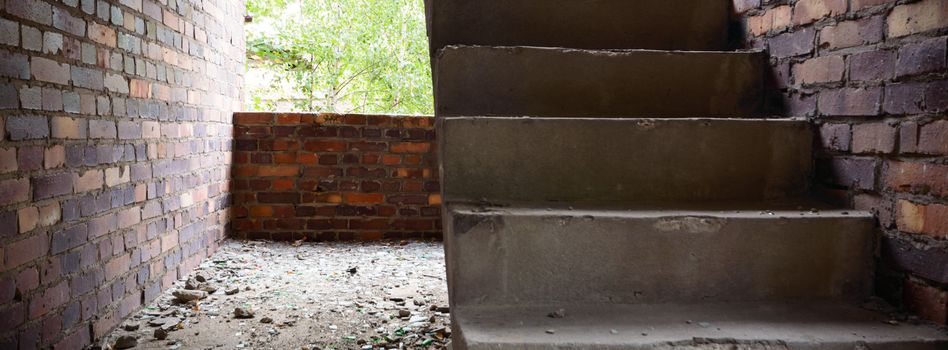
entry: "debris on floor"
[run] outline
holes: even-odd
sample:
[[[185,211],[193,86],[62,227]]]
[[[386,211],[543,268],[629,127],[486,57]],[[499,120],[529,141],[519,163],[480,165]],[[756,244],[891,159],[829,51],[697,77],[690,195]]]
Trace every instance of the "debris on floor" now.
[[[216,253],[191,274],[126,321],[102,341],[101,349],[440,349],[448,347],[451,336],[443,248],[440,243],[418,242],[342,243],[293,243],[246,241],[226,241]]]

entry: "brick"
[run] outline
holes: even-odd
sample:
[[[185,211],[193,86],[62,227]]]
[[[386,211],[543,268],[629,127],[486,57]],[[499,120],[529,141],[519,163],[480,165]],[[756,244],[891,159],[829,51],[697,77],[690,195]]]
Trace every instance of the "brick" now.
[[[90,89],[100,91],[104,89],[104,77],[102,71],[96,69],[92,69],[74,66],[71,70],[72,74],[71,73],[73,84],[76,86]]]
[[[44,152],[42,146],[20,146],[17,151],[17,156],[18,170],[25,172],[39,170],[43,169],[43,162]]]
[[[19,94],[20,103],[24,109],[41,110],[43,106],[42,95],[42,88],[37,86],[25,86],[25,85],[21,87]]]
[[[147,139],[156,139],[161,137],[160,129],[160,125],[158,122],[146,121],[142,123],[141,129],[142,131],[142,138]]]
[[[908,233],[929,235],[935,238],[948,238],[948,206],[941,204],[934,203],[926,205],[915,203],[905,200],[899,200],[897,204],[896,221],[899,230]]]
[[[12,46],[19,46],[20,39],[19,26],[17,22],[4,19],[0,18],[0,44]]]
[[[825,183],[845,187],[865,190],[874,188],[875,180],[875,162],[873,159],[853,158],[832,158],[830,159],[820,159],[817,163],[817,172],[819,179]]]
[[[851,11],[857,11],[862,9],[895,2],[896,0],[851,0]]]
[[[734,10],[738,13],[743,13],[748,11],[752,9],[758,8],[760,5],[760,0],[734,0],[733,2]]]
[[[140,123],[125,121],[118,121],[118,139],[138,139],[142,137],[142,132]]]
[[[18,169],[17,158],[17,148],[0,148],[0,174],[4,173],[13,172]]]
[[[68,86],[70,77],[70,66],[67,64],[63,64],[41,57],[33,57],[31,61],[31,72],[34,79],[41,81],[49,82]]]
[[[933,81],[928,83],[925,88],[925,99],[926,111],[935,113],[948,111],[948,80],[941,80],[939,81]]]
[[[69,292],[68,283],[64,280],[57,284],[48,288],[41,294],[31,299],[29,309],[30,318],[37,319],[67,302],[69,297]],[[58,324],[57,322],[57,328],[54,333],[59,333]]]
[[[53,25],[56,28],[64,31],[78,37],[84,37],[86,32],[86,23],[83,19],[72,16],[67,10],[57,7],[53,7],[52,19]]]
[[[130,170],[128,166],[123,167],[116,167],[105,169],[105,182],[106,186],[111,187],[116,185],[130,182]]]
[[[925,282],[914,278],[907,278],[903,287],[903,299],[907,309],[912,312],[917,314],[923,318],[936,323],[944,325],[948,322],[948,291],[940,289]]]
[[[43,53],[52,54],[57,54],[63,51],[64,43],[62,34],[54,32],[44,32],[43,37]]]
[[[90,39],[95,42],[115,48],[117,44],[117,36],[115,30],[106,25],[103,25],[93,21],[88,23],[88,34]]]
[[[44,169],[50,169],[57,168],[63,166],[65,161],[65,147],[61,145],[53,145],[46,149],[44,153]]]
[[[4,250],[5,252],[4,269],[9,270],[17,267],[46,255],[48,252],[48,237],[44,234],[37,234],[21,240],[7,244]]]
[[[63,111],[63,98],[62,91],[54,88],[43,87],[41,95],[42,103],[42,109],[46,111]]]
[[[103,172],[100,170],[89,170],[81,174],[75,173],[73,175],[73,186],[76,193],[86,192],[102,188],[103,184]]]
[[[147,98],[151,97],[151,84],[147,81],[139,79],[131,79],[129,86],[130,94],[132,97],[143,98]]]
[[[73,183],[72,174],[68,173],[59,173],[32,178],[32,184],[34,200],[44,199],[66,194],[72,193],[73,187]]]
[[[49,126],[45,117],[33,116],[7,116],[6,121],[5,128],[9,138],[15,141],[33,139],[42,139],[49,136]]]
[[[6,11],[14,16],[45,25],[51,25],[52,21],[52,9],[51,5],[43,1],[37,0],[18,0],[14,1],[7,1],[6,6]]]
[[[845,13],[847,9],[847,0],[800,0],[795,3],[793,12],[792,23],[795,25],[807,24],[823,18],[835,16]]]
[[[781,34],[768,40],[769,48],[772,55],[779,58],[789,57],[807,54],[812,52],[814,48],[815,31],[811,28],[807,28],[790,33]]]
[[[117,137],[116,125],[114,121],[93,119],[89,121],[89,137],[95,139],[113,139]]]
[[[0,76],[21,79],[30,79],[30,65],[28,60],[28,56],[18,53],[11,53],[4,50],[0,50]]]
[[[948,26],[948,3],[942,0],[924,0],[919,2],[899,5],[892,9],[887,18],[887,37],[899,37],[924,32],[941,28]]]
[[[111,92],[116,92],[125,94],[129,94],[129,86],[128,82],[124,76],[116,74],[107,73],[105,77],[104,84],[105,88]]]
[[[57,223],[61,218],[61,208],[58,202],[54,202],[54,203],[40,207],[39,212],[38,225],[44,227],[53,225]]]
[[[63,91],[63,110],[69,113],[77,114],[81,112],[81,104],[79,94],[75,92],[69,91]]]
[[[383,193],[344,193],[344,202],[352,204],[374,204],[383,203],[385,198]]]
[[[346,141],[317,140],[313,140],[305,142],[303,148],[309,151],[338,152],[346,150]]]
[[[867,123],[865,124],[857,124],[853,126],[852,145],[852,151],[855,153],[890,153],[894,151],[896,139],[896,127],[885,123]]]
[[[19,97],[18,92],[15,86],[11,84],[0,84],[0,109],[16,109],[20,106],[19,103]],[[0,137],[1,139],[4,132],[0,131]]]
[[[948,131],[948,120],[937,120],[921,126],[919,131],[917,151],[924,154],[939,155],[948,155]]]
[[[896,58],[896,51],[878,50],[850,55],[850,79],[862,81],[876,81],[887,80],[893,78],[894,74]]]
[[[0,205],[8,205],[18,203],[29,199],[29,193],[30,185],[27,179],[13,179],[0,180]]]
[[[795,83],[804,85],[842,81],[845,70],[845,63],[842,56],[823,56],[807,60],[793,66],[793,74]]]
[[[829,116],[854,116],[875,115],[878,113],[881,106],[882,89],[877,87],[868,87],[866,88],[844,88],[829,90],[825,90],[820,93],[818,101],[818,107],[821,114]]]
[[[21,208],[17,211],[19,232],[24,233],[31,231],[36,228],[39,218],[39,213],[38,208],[30,206],[30,207]]]
[[[896,77],[902,77],[927,73],[945,70],[946,52],[946,42],[948,42],[948,37],[940,37],[927,40],[917,43],[906,44],[899,49],[899,57],[896,66]]]
[[[36,28],[23,25],[21,27],[22,43],[21,47],[24,49],[37,52],[42,50],[43,40],[43,36],[42,31]]]
[[[924,108],[923,102],[924,96],[925,84],[919,83],[898,83],[885,86],[885,95],[883,109],[886,113],[899,115],[910,114],[916,114],[922,112]]]
[[[87,135],[87,121],[82,118],[58,117],[52,117],[50,121],[52,132],[52,138],[73,139],[84,139]]]
[[[819,47],[826,49],[837,49],[876,43],[882,41],[884,22],[881,16],[867,18],[853,21],[843,21],[834,26],[825,27],[820,31],[819,38]]]

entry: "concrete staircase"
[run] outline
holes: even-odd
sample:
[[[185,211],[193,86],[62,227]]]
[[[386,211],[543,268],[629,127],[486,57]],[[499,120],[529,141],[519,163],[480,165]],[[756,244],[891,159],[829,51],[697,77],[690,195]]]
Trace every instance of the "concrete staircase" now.
[[[870,295],[874,242],[873,221],[870,213],[836,208],[807,198],[812,135],[806,120],[760,119],[764,53],[724,51],[729,0],[427,0],[427,8],[439,133],[445,238],[455,349],[948,349],[948,335],[928,325],[888,325],[889,316],[857,306]]]

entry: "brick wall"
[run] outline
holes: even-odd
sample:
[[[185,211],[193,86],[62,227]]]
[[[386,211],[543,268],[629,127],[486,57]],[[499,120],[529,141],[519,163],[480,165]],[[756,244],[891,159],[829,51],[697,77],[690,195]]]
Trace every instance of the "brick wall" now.
[[[232,142],[231,111],[239,107],[243,62],[243,2],[227,0],[0,0],[0,199],[0,349],[57,348],[78,349],[115,327],[122,318],[154,297],[212,252],[225,233],[230,198],[227,194]]]
[[[235,139],[233,191],[234,205],[234,229],[238,237],[249,238],[327,240],[375,240],[385,238],[440,238],[440,198],[435,145],[434,118],[414,116],[311,114],[238,113],[235,117]]]
[[[816,154],[818,191],[849,205],[874,212],[883,235],[877,281],[877,293],[928,319],[944,324],[948,318],[948,159],[948,72],[946,68],[946,43],[948,36],[948,0],[734,0],[746,46],[769,49],[773,69],[773,107],[784,115],[809,117],[817,126],[819,146]]]

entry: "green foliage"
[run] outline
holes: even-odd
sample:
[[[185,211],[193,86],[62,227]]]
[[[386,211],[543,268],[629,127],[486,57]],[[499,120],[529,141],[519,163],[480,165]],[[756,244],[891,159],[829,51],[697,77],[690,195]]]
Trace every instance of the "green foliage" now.
[[[254,21],[247,26],[247,50],[249,70],[263,69],[272,79],[264,86],[248,91],[248,103],[254,110],[272,110],[275,106],[271,98],[261,97],[268,96],[294,100],[295,110],[336,112],[430,114],[434,111],[425,25],[423,0],[248,0],[247,8]]]

